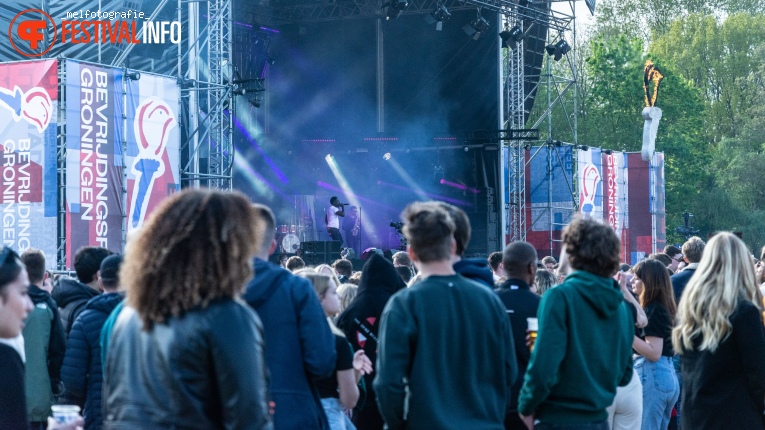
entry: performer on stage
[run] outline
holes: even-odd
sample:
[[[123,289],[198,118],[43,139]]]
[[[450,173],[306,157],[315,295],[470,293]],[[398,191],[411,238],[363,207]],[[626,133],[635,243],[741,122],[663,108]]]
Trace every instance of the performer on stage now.
[[[330,200],[331,205],[326,209],[325,222],[327,226],[327,230],[332,240],[341,242],[342,247],[343,238],[340,232],[340,217],[344,217],[345,213],[344,209],[346,204],[340,203],[339,199],[334,195]]]
[[[343,220],[342,225],[346,243],[348,247],[353,249],[356,256],[361,256],[361,227],[360,223],[361,221],[358,209],[356,206],[351,206],[348,216]]]

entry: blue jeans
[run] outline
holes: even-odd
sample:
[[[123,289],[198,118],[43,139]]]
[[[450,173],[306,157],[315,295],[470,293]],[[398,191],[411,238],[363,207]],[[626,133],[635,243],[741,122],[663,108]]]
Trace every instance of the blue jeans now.
[[[327,417],[329,424],[330,430],[356,430],[356,428],[345,413],[342,405],[340,404],[339,399],[330,397],[331,398],[321,398],[321,403]]]
[[[643,389],[643,414],[641,430],[666,430],[670,420],[672,409],[679,397],[679,387],[673,363],[672,358],[662,356],[657,362],[652,362],[641,356],[635,359],[634,367],[640,377]]]

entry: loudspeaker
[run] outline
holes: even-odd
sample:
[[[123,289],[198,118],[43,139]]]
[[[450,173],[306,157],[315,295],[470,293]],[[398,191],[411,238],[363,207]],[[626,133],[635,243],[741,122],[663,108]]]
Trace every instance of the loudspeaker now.
[[[309,265],[330,264],[341,257],[340,255],[341,249],[341,242],[337,241],[308,241],[302,243],[302,257],[308,266]]]

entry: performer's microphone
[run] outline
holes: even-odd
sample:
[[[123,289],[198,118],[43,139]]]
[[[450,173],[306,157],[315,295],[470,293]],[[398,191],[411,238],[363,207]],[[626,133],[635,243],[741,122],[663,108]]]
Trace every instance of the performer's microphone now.
[[[344,206],[347,205],[351,205],[347,203],[339,203],[340,205]]]

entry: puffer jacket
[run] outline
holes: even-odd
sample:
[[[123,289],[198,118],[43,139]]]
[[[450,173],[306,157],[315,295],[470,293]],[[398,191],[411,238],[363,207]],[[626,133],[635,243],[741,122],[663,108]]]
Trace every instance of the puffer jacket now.
[[[80,312],[82,312],[90,299],[100,294],[99,292],[73,278],[63,277],[57,282],[51,294],[59,308],[61,320],[65,332],[68,338],[73,324]]]
[[[194,309],[145,331],[141,319],[134,308],[127,306],[120,313],[112,332],[104,370],[103,400],[104,429],[133,429],[154,430],[175,428],[208,430],[213,429],[272,429],[267,403],[267,379],[263,356],[262,326],[256,314],[245,303],[229,299],[217,299],[205,308]]]
[[[51,406],[54,402],[54,396],[59,394],[60,388],[60,374],[66,346],[66,340],[56,304],[48,293],[34,285],[29,286],[29,296],[34,305],[34,309],[28,316],[23,330],[24,342],[24,350],[26,358],[25,373],[25,384],[27,411],[30,421],[46,421],[51,412]]]
[[[124,293],[108,293],[94,297],[89,301],[74,323],[67,342],[67,349],[61,373],[61,377],[64,384],[63,402],[67,404],[76,404],[82,407],[85,420],[85,430],[96,430],[102,428],[101,397],[103,377],[101,359],[99,338],[102,327],[112,311],[124,298]]]

